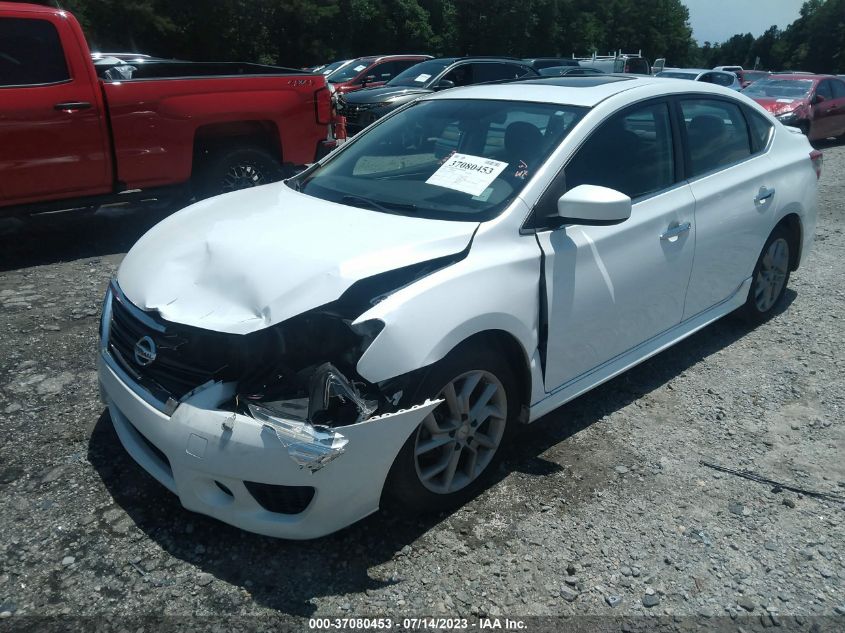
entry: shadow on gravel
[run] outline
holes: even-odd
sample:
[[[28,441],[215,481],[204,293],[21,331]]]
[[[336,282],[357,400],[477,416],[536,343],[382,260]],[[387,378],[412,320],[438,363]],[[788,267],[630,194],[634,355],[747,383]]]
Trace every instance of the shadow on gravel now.
[[[142,470],[120,446],[107,412],[103,412],[92,432],[87,458],[98,472],[114,500],[149,538],[172,556],[192,564],[222,581],[245,588],[257,603],[286,614],[310,616],[315,608],[310,599],[324,595],[342,596],[401,582],[401,578],[382,580],[371,577],[370,569],[386,562],[446,517],[441,515],[417,521],[401,519],[382,511],[340,532],[311,542],[286,541],[250,534],[183,509],[176,498]],[[560,465],[540,457],[547,449],[560,444],[600,419],[661,386],[709,356],[729,346],[750,331],[740,319],[726,318],[539,420],[517,438],[492,481],[494,486],[512,471],[543,477],[560,469]],[[222,594],[209,595],[209,608],[218,611],[237,609],[238,605]],[[593,488],[593,482],[582,480],[572,483],[586,497]],[[797,295],[789,289],[779,312],[785,311]],[[109,531],[108,522],[101,516],[100,527]]]
[[[147,206],[103,208],[96,212],[72,211],[36,216],[24,219],[0,218],[0,272],[60,262],[126,252],[147,230],[173,212],[171,208]]]

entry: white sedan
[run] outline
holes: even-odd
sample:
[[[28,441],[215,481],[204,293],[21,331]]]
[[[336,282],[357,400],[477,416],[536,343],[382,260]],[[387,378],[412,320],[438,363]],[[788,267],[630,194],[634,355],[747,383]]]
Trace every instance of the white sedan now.
[[[733,311],[740,310],[753,322],[762,322],[778,309],[788,281],[813,242],[821,156],[798,131],[783,126],[753,101],[731,90],[702,83],[610,75],[597,77],[545,78],[451,90],[420,99],[398,110],[292,180],[204,200],[164,220],[132,247],[107,293],[101,327],[99,382],[118,436],[129,454],[187,507],[249,531],[288,538],[311,538],[333,532],[377,510],[384,500],[414,512],[452,508],[481,491],[512,432]]]

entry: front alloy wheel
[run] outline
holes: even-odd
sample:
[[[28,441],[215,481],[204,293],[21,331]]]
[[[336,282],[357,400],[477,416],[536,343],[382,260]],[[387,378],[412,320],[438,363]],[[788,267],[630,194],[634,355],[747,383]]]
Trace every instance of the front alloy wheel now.
[[[459,491],[477,479],[490,463],[501,443],[506,426],[507,409],[507,397],[500,381],[492,374],[486,371],[475,370],[464,374],[449,382],[437,395],[445,401],[427,416],[417,431],[414,448],[416,473],[424,487],[435,494],[449,494]]]
[[[513,370],[514,363],[505,356],[498,346],[479,340],[462,344],[421,374],[416,373],[409,378],[419,384],[409,384],[399,406],[406,407],[431,399],[443,399],[442,403],[425,418],[407,440],[394,460],[384,490],[384,500],[403,513],[414,515],[450,510],[466,502],[483,490],[510,437],[521,408],[519,385]]]

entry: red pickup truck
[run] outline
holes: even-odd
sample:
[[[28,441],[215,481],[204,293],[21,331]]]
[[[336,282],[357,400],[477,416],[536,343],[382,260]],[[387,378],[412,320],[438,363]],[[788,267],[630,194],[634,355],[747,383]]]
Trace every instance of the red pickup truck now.
[[[21,214],[164,196],[180,192],[202,197],[280,179],[288,168],[313,162],[336,145],[330,92],[322,75],[268,66],[236,63],[197,63],[160,60],[131,62],[99,60],[95,66],[79,23],[69,12],[48,7],[0,1],[0,215]]]

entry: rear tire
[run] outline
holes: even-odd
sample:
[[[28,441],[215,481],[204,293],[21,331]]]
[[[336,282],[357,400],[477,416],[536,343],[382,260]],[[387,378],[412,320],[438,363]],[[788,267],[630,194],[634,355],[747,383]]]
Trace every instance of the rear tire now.
[[[253,147],[239,147],[212,153],[208,158],[205,167],[201,169],[196,184],[196,193],[201,199],[229,192],[275,182],[283,178],[284,172],[277,159],[264,149]]]
[[[462,505],[483,490],[502,455],[502,450],[511,436],[521,407],[517,379],[505,359],[492,348],[473,344],[458,347],[428,370],[417,387],[403,398],[403,406],[409,406],[429,398],[444,398],[443,402],[430,414],[410,436],[398,454],[390,471],[384,493],[388,505],[409,516],[446,511]]]
[[[790,235],[784,227],[778,226],[772,233],[766,241],[753,272],[752,282],[746,302],[742,309],[743,316],[749,324],[756,325],[768,320],[782,303],[789,280],[793,245]]]

